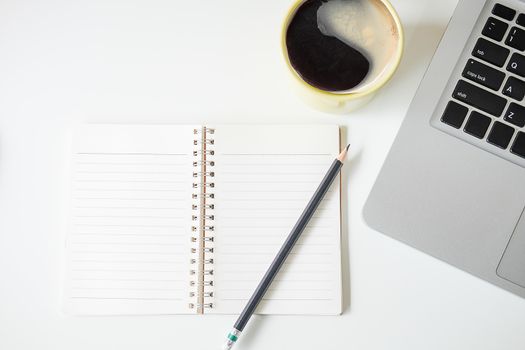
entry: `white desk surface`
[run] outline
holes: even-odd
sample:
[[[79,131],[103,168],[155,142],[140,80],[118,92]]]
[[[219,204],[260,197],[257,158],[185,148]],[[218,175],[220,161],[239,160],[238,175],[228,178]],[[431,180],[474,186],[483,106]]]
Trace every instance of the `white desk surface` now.
[[[68,176],[64,170],[66,129],[76,122],[227,123],[336,123],[345,127],[345,138],[352,141],[353,161],[344,168],[344,314],[339,317],[255,317],[237,346],[238,350],[276,349],[443,350],[525,349],[525,301],[500,289],[368,229],[361,217],[361,209],[416,89],[457,1],[413,0],[393,0],[406,28],[406,53],[396,77],[367,106],[347,116],[334,116],[315,111],[303,104],[289,88],[279,46],[280,24],[291,0],[244,1],[114,0],[71,1],[65,0],[1,0],[0,5],[0,349],[78,350],[219,349],[236,316],[67,317],[60,312],[60,275],[63,246],[63,199]]]

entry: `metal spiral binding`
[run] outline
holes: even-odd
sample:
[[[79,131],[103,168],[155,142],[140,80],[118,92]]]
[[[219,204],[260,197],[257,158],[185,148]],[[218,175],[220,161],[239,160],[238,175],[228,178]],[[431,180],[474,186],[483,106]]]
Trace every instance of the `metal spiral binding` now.
[[[213,179],[216,175],[212,168],[216,165],[213,157],[215,153],[213,147],[215,143],[213,137],[214,129],[204,127],[200,129],[194,129],[194,139],[193,144],[195,148],[192,153],[195,158],[192,163],[194,168],[193,176],[194,180],[192,187],[194,191],[192,195],[192,222],[191,231],[193,235],[190,240],[191,246],[190,251],[192,255],[189,263],[193,266],[190,270],[190,288],[189,295],[190,299],[189,308],[196,309],[196,313],[202,314],[206,308],[213,308],[213,301],[214,293],[212,289],[214,282],[213,256],[214,250],[214,224],[215,216],[213,212],[215,208],[214,200],[215,195],[212,191],[215,186]]]

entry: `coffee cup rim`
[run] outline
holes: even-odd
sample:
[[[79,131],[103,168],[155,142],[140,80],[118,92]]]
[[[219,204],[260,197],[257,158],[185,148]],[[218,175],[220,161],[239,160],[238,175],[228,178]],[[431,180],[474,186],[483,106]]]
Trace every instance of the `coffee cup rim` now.
[[[388,0],[379,0],[387,9],[395,24],[398,35],[398,41],[395,55],[388,71],[381,75],[380,79],[376,81],[367,88],[361,91],[351,92],[333,92],[320,89],[311,85],[304,81],[291,64],[286,43],[286,36],[289,24],[300,6],[308,0],[296,0],[294,4],[289,9],[283,23],[281,33],[281,49],[287,66],[296,81],[309,90],[313,92],[341,100],[347,100],[362,97],[374,93],[386,84],[393,76],[400,64],[404,48],[404,33],[401,21],[395,9]]]

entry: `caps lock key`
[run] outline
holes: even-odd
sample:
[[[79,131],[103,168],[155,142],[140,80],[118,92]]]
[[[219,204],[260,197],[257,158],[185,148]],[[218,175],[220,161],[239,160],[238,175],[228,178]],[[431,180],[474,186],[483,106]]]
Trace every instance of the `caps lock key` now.
[[[478,83],[487,87],[493,90],[497,91],[501,86],[505,77],[505,73],[499,71],[473,59],[469,59],[463,71],[462,76],[468,79]]]

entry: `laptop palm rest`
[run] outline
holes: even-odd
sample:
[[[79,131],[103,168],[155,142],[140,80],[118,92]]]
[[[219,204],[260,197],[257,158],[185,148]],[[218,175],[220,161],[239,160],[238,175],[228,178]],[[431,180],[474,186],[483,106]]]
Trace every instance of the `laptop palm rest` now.
[[[525,288],[525,210],[524,210],[505,251],[497,269],[497,274],[501,277]]]

